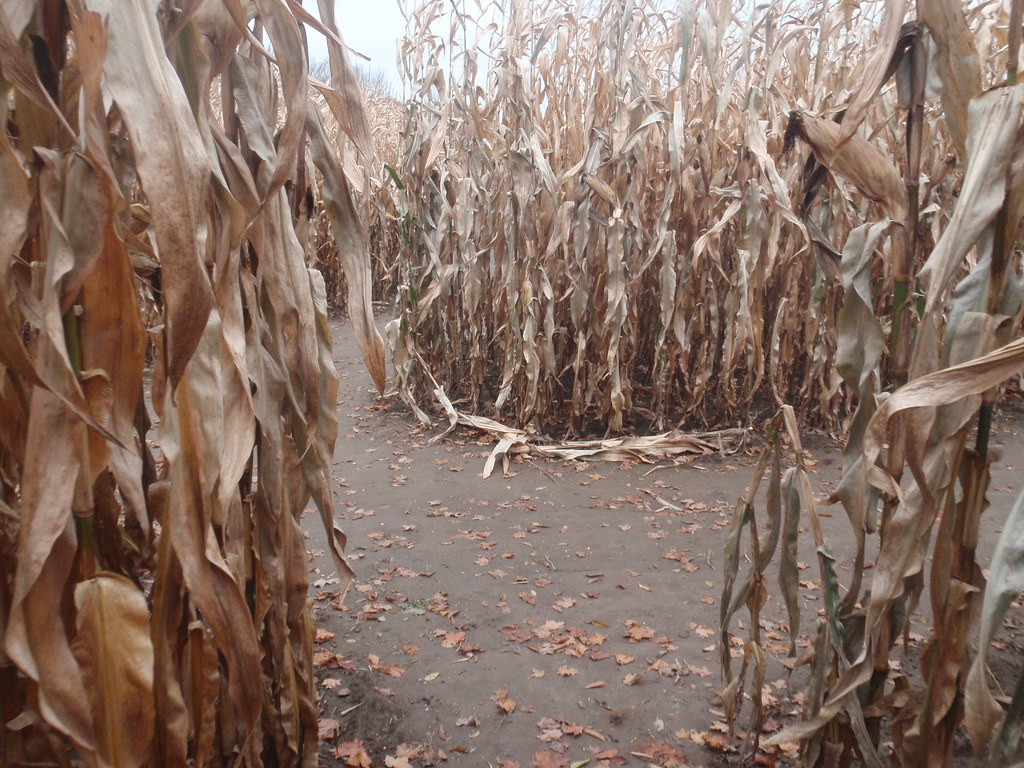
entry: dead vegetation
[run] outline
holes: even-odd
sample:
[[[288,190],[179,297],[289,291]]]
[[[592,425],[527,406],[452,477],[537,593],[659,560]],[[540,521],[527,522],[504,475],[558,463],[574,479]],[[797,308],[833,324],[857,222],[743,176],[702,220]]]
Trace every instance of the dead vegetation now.
[[[365,361],[383,391],[385,350],[375,329],[370,296],[394,280],[399,310],[388,330],[399,391],[422,421],[436,400],[450,420],[505,434],[492,462],[516,449],[554,455],[709,450],[734,433],[686,436],[669,427],[750,425],[768,403],[780,409],[750,494],[740,501],[728,544],[732,578],[723,595],[721,639],[727,649],[731,617],[744,605],[753,617],[737,675],[724,655],[726,715],[759,734],[763,656],[758,629],[766,564],[810,523],[825,595],[803,720],[773,740],[799,738],[805,765],[882,765],[881,728],[892,728],[894,756],[905,765],[949,765],[960,724],[994,767],[1024,761],[1024,675],[997,700],[984,676],[986,646],[1021,587],[1024,502],[1012,510],[986,581],[974,550],[989,481],[991,416],[1003,383],[1024,366],[1019,243],[1024,201],[1022,86],[1017,84],[1022,2],[771,3],[750,8],[700,0],[670,10],[652,1],[514,3],[471,13],[429,0],[412,9],[402,53],[413,98],[401,109],[383,102],[372,124],[336,33],[331,3],[321,0],[319,20],[296,3],[71,1],[6,3],[0,16],[0,61],[6,121],[0,144],[0,495],[0,672],[4,755],[16,763],[66,762],[69,744],[87,765],[310,764],[316,745],[305,551],[299,517],[311,498],[320,511],[339,573],[348,574],[333,520],[328,468],[335,435],[335,382],[326,323],[328,289],[309,259],[325,267],[334,296],[342,291]],[[855,565],[844,598],[802,466],[798,422],[846,432],[845,477],[836,494],[856,533]],[[887,661],[915,604],[927,597],[934,621],[918,680],[892,673]],[[330,83],[308,78],[300,22],[332,39]],[[604,432],[616,441],[545,446],[534,434]],[[770,484],[760,524],[753,491],[766,473]],[[739,579],[742,536],[751,541],[751,571]],[[877,535],[879,553],[867,582],[866,540]],[[658,438],[622,438],[639,424]],[[324,128],[320,108],[331,110],[338,132]],[[401,158],[379,167],[373,149]],[[781,469],[786,440],[796,465]],[[149,344],[155,364],[144,387]]]
[[[747,424],[772,405],[793,404],[804,422],[833,427],[847,425],[860,392],[844,385],[839,363],[843,291],[840,256],[852,230],[866,221],[918,217],[913,244],[883,237],[868,264],[872,311],[891,316],[898,253],[919,268],[949,222],[963,164],[965,114],[933,99],[916,124],[915,169],[908,169],[900,124],[905,91],[880,82],[896,46],[906,47],[902,6],[774,3],[747,14],[725,2],[684,3],[679,10],[650,2],[587,6],[550,2],[454,14],[442,2],[418,5],[401,48],[412,90],[398,206],[409,238],[400,242],[399,319],[393,329],[395,373],[412,403],[433,407],[435,382],[463,409],[523,427],[574,434]],[[1005,59],[1005,11],[989,3],[968,10],[978,48],[971,89],[996,82]],[[911,215],[904,179],[918,167],[925,176]],[[812,149],[783,152],[791,113],[798,115],[791,132]],[[878,23],[891,17],[886,40],[875,40]],[[955,115],[958,134],[947,130],[947,112]],[[887,374],[907,362],[884,359]],[[903,61],[896,82],[904,82],[909,61]],[[871,77],[870,97],[858,86]]]
[[[336,391],[323,278],[309,267],[300,237],[309,223],[308,188],[316,168],[335,239],[344,244],[350,309],[371,372],[383,387],[383,345],[372,324],[367,253],[347,182],[307,89],[306,55],[299,19],[332,38],[331,83],[318,85],[338,122],[362,153],[370,152],[363,113],[329,3],[322,3],[320,19],[282,3],[154,3],[144,0],[5,3],[0,11],[0,93],[5,110],[0,150],[0,636],[0,763],[11,765],[166,766],[235,764],[289,766],[315,764],[318,741],[305,540],[298,518],[311,500],[320,511],[339,575],[350,574],[334,522],[329,470],[336,433]]]

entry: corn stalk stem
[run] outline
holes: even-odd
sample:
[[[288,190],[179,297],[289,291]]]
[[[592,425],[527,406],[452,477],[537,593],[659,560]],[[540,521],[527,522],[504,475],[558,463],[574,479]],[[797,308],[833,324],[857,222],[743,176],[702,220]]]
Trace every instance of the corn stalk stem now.
[[[88,459],[88,437],[83,434],[79,448],[82,455],[82,465],[75,480],[75,487],[72,506],[78,550],[74,567],[76,580],[81,581],[93,578],[96,572],[97,552],[97,543],[92,495],[87,473]],[[78,378],[82,369],[82,354],[79,318],[77,314],[77,305],[72,305],[63,315],[62,321],[67,352],[74,373]]]
[[[906,139],[907,162],[904,181],[907,197],[908,209],[902,228],[893,227],[893,261],[894,275],[892,328],[890,341],[893,360],[893,385],[896,390],[907,382],[910,351],[911,328],[907,314],[910,308],[910,297],[918,245],[918,221],[920,213],[920,174],[923,138],[924,113],[923,108],[926,74],[926,60],[920,42],[915,38],[907,50],[911,75],[911,101],[906,118]]]
[[[892,364],[892,387],[894,392],[908,382],[911,344],[911,289],[918,245],[918,223],[920,207],[920,173],[923,132],[923,106],[926,77],[926,59],[916,38],[907,51],[911,76],[911,101],[906,118],[906,139],[907,162],[904,179],[908,206],[905,220],[901,223],[894,222],[891,228],[894,278],[890,353]],[[896,417],[893,421],[887,464],[888,472],[898,481],[902,474],[903,462],[904,419]]]

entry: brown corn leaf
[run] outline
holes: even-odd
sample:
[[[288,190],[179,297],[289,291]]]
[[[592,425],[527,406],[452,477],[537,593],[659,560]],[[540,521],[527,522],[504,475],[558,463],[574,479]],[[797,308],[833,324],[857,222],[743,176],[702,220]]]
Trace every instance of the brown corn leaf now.
[[[1021,492],[1003,527],[989,569],[981,615],[978,651],[968,672],[965,690],[965,719],[976,753],[980,751],[1004,713],[991,691],[987,681],[988,674],[987,663],[991,642],[1012,602],[1024,591],[1024,492]],[[1007,712],[1002,730],[1008,732],[1015,729],[1019,741],[1022,725]],[[993,751],[1004,749],[1002,742],[1010,745],[1015,740],[998,738]],[[998,764],[1000,755],[993,753],[993,764]],[[1004,753],[1003,758],[1009,761],[1010,755]]]
[[[866,197],[881,204],[890,218],[896,221],[902,221],[906,214],[906,192],[902,179],[891,161],[876,147],[858,136],[851,136],[843,143],[845,123],[841,125],[807,113],[802,113],[796,117],[800,124],[803,137],[811,147],[819,162],[854,185]]]
[[[884,443],[889,420],[898,413],[919,408],[937,408],[989,390],[1017,373],[1024,365],[1024,339],[1019,339],[983,357],[915,379],[890,396],[879,408],[868,424],[864,440],[864,465],[870,468],[869,479],[873,485],[906,503],[907,496],[890,475],[875,464]],[[921,541],[934,518],[928,514],[894,515],[872,572],[871,596],[867,606],[865,635],[873,637],[891,602],[902,587],[903,579],[920,568],[917,542]],[[861,658],[840,675],[818,714],[771,737],[766,746],[809,737],[830,721],[844,705],[844,700],[872,676],[871,654]],[[922,446],[908,443],[907,458],[923,455]],[[910,432],[912,439],[922,442],[929,439],[930,430]],[[914,472],[921,477],[921,467],[915,467]]]
[[[331,74],[330,89],[316,82],[312,83],[324,97],[339,125],[365,159],[373,158],[373,143],[362,96],[355,71],[351,64],[345,47],[328,36],[327,43]],[[341,40],[336,21],[336,5],[326,0],[317,0],[321,23],[336,39]]]
[[[839,146],[845,145],[854,138],[856,132],[870,108],[876,103],[878,91],[884,83],[884,79],[901,33],[907,4],[906,0],[886,0],[882,18],[878,31],[878,37],[871,49],[865,51],[867,62],[862,71],[855,90],[847,107],[838,141]],[[891,216],[891,218],[901,221],[903,217]]]
[[[1002,87],[993,89],[971,101],[969,108],[967,146],[967,167],[962,187],[949,222],[918,276],[928,287],[925,314],[931,315],[944,305],[949,287],[968,252],[973,248],[1002,205],[1014,146],[1021,120],[1021,111],[1024,104],[1024,84],[1012,88]]]
[[[383,393],[386,383],[385,356],[383,342],[375,326],[371,298],[369,257],[347,182],[340,170],[323,127],[319,112],[310,107],[307,123],[313,159],[324,180],[325,205],[332,222],[339,254],[343,261],[348,284],[349,312],[363,358],[379,392]]]
[[[113,573],[100,573],[93,579],[78,583],[75,588],[76,632],[73,648],[81,668],[91,710],[95,717],[97,754],[106,764],[130,767],[141,766],[152,748],[155,712],[153,701],[153,649],[149,629],[149,614],[145,597],[129,579]]]
[[[968,105],[982,90],[982,71],[977,48],[964,13],[964,6],[954,0],[921,0],[918,5],[920,19],[927,27],[935,43],[933,61],[942,84],[943,119],[962,160],[967,161],[966,143],[968,134]]]
[[[212,291],[204,265],[207,234],[206,195],[210,172],[209,161],[182,85],[166,55],[153,7],[143,0],[110,3],[99,0],[85,0],[86,7],[106,18],[107,48],[104,70],[107,85],[126,124],[134,148],[139,178],[150,204],[163,275],[163,289],[167,310],[167,370],[171,388],[175,389],[204,330],[212,304]]]

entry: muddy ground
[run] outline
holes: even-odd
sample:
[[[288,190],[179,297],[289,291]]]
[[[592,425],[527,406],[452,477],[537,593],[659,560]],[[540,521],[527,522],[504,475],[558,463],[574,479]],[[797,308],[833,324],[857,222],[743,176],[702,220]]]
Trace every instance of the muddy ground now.
[[[338,439],[334,467],[338,521],[349,537],[348,552],[359,579],[341,603],[317,514],[307,516],[317,636],[317,676],[322,715],[321,764],[361,766],[615,766],[716,766],[736,763],[735,749],[726,740],[720,705],[721,676],[716,641],[722,580],[722,550],[734,505],[751,479],[758,440],[734,455],[702,457],[679,465],[553,461],[513,463],[510,476],[479,477],[493,439],[464,429],[433,445],[427,441],[439,430],[423,431],[394,394],[379,400],[347,326],[335,323],[335,355],[341,380]],[[980,548],[981,563],[988,562],[1004,518],[1020,485],[1024,451],[1024,423],[1019,414],[999,420],[997,440],[1006,450],[996,465]],[[763,634],[771,656],[767,679],[772,699],[768,729],[775,729],[798,711],[805,668],[790,674],[781,663],[788,649],[778,589],[771,587]],[[809,535],[802,541],[802,648],[808,647],[821,604],[817,567]],[[837,483],[841,461],[828,439],[811,439],[811,477],[822,497]],[[854,547],[841,508],[828,507],[824,524],[844,577]],[[1024,661],[1024,623],[1018,609],[1003,636],[998,662],[1011,674]],[[792,748],[761,755],[761,765],[791,765]],[[917,638],[926,634],[926,623],[919,617]],[[743,611],[733,630],[742,633]]]

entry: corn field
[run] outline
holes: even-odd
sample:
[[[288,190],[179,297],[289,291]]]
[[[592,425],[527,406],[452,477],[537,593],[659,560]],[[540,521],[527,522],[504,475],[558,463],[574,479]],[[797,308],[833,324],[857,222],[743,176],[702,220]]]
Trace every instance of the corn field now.
[[[0,4],[0,72],[5,126],[0,135],[0,706],[0,763],[13,765],[131,766],[315,765],[318,741],[306,551],[299,518],[311,498],[323,520],[339,574],[349,574],[334,519],[329,479],[336,429],[336,391],[324,283],[303,250],[313,212],[312,183],[317,175],[320,203],[344,252],[350,312],[372,374],[383,387],[383,347],[371,321],[368,255],[350,189],[316,103],[325,103],[360,153],[372,152],[369,130],[330,3],[321,2],[319,19],[292,2],[153,3],[148,0],[27,0]],[[319,101],[311,101],[302,24],[330,39],[331,83],[314,83]]]
[[[760,746],[766,661],[759,628],[774,559],[794,641],[800,625],[796,550],[807,525],[825,596],[801,720],[768,743],[799,738],[805,766],[951,765],[958,732],[965,728],[975,752],[992,767],[1024,762],[1024,674],[994,695],[985,665],[989,642],[1024,585],[1024,495],[1008,518],[986,580],[975,551],[988,491],[992,416],[1002,387],[1022,369],[1020,228],[1024,205],[1024,85],[1017,85],[1022,3],[917,1],[734,4],[702,0],[670,6],[646,0],[512,2],[498,9],[428,0],[411,10],[400,54],[411,89],[398,205],[408,235],[400,257],[397,316],[388,329],[400,392],[423,422],[436,399],[452,421],[478,426],[490,417],[536,433],[641,432],[674,426],[751,424],[768,412],[768,441],[747,495],[739,501],[727,544],[721,632],[725,709],[749,765]],[[846,434],[843,481],[829,500],[815,500],[804,466],[799,430],[811,424]],[[840,586],[834,555],[817,519],[822,502],[842,504],[857,541],[850,580]],[[889,659],[920,602],[928,601],[932,625],[916,679],[891,671]],[[749,614],[739,670],[731,660],[732,619],[743,609]]]
[[[986,577],[975,553],[989,482],[991,422],[1003,386],[1024,368],[1020,249],[1024,196],[1024,85],[1017,85],[1023,2],[772,2],[741,7],[721,0],[509,3],[501,7],[428,0],[410,8],[400,56],[411,99],[365,106],[328,0],[313,14],[292,1],[6,0],[0,4],[0,76],[6,116],[0,146],[0,672],[0,756],[9,764],[70,764],[69,750],[87,765],[315,765],[317,742],[306,553],[299,519],[311,500],[320,512],[339,574],[350,574],[333,516],[329,470],[337,428],[327,303],[346,306],[371,376],[385,390],[384,347],[375,329],[371,299],[397,293],[396,317],[387,329],[399,393],[422,422],[436,402],[450,421],[499,432],[506,451],[532,433],[625,435],[675,427],[749,425],[768,413],[766,448],[726,540],[721,622],[724,708],[748,761],[758,756],[766,659],[759,628],[773,567],[794,634],[800,626],[796,553],[807,525],[824,594],[801,719],[771,740],[800,739],[804,766],[884,765],[886,748],[899,765],[950,766],[959,730],[992,768],[1024,762],[1024,674],[994,695],[985,667],[989,642],[1024,585],[1024,496],[1012,510]],[[828,501],[812,497],[799,431],[810,424],[846,434],[843,481]],[[855,535],[854,567],[843,585],[817,518],[825,501],[842,505]],[[922,600],[933,622],[916,679],[894,673],[888,661]],[[308,75],[304,27],[329,39],[329,83]],[[729,653],[734,618],[747,611],[739,669]]]
[[[948,224],[965,159],[966,98],[997,82],[1006,67],[1006,7],[995,2],[972,5],[963,20],[974,36],[956,40],[976,46],[972,73],[949,65],[945,39],[933,35],[922,50],[934,63],[927,85],[934,92],[942,65],[971,82],[954,84],[959,103],[931,100],[916,126],[915,169],[907,169],[902,123],[909,58],[901,62],[894,87],[878,88],[898,44],[903,51],[902,5],[777,2],[751,9],[725,2],[661,3],[511,3],[502,14],[451,8],[440,0],[413,8],[400,55],[412,90],[398,206],[409,234],[399,260],[399,321],[392,330],[398,383],[418,407],[431,406],[436,382],[466,409],[525,427],[578,433],[662,430],[667,424],[734,426],[789,402],[806,422],[834,428],[849,424],[859,392],[845,385],[840,366],[841,253],[852,230],[867,221],[908,217],[905,173],[920,171],[914,243],[886,240],[870,264],[873,309],[881,318],[892,315],[895,251],[922,262]],[[799,115],[788,134],[808,140],[786,153],[790,113]],[[887,375],[904,363],[884,360]],[[867,78],[874,84],[870,95],[858,86]]]

